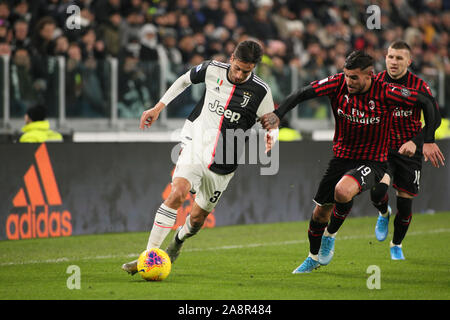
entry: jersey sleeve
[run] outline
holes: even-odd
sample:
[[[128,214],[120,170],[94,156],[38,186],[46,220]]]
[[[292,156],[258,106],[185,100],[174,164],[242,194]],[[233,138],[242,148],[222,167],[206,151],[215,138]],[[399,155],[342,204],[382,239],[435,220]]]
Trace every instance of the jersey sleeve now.
[[[317,96],[335,96],[341,86],[341,82],[343,81],[343,74],[341,73],[342,74],[338,74],[330,76],[321,80],[317,80],[310,83],[311,87],[314,89]]]
[[[256,113],[256,114],[258,118],[266,114],[274,111],[274,104],[272,94],[270,89],[269,87],[266,94],[262,100]]]
[[[418,91],[411,89],[405,87],[397,84],[386,83],[384,88],[385,94],[387,101],[387,106],[392,109],[393,109],[397,106],[409,107],[413,107],[417,104],[418,100],[417,95],[418,95]]]
[[[203,62],[190,70],[190,79],[193,84],[197,84],[200,83],[205,82],[206,72],[208,67],[210,63],[210,60],[207,60]]]
[[[160,101],[166,105],[167,105],[188,87],[192,84],[191,79],[190,81],[189,72],[191,71],[187,71],[187,72],[178,78],[169,88],[161,98]]]

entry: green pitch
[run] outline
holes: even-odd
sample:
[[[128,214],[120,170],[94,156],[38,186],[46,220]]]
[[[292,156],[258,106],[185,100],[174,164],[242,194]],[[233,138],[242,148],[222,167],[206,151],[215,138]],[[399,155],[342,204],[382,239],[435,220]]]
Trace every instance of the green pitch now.
[[[406,261],[390,261],[389,242],[392,238],[393,226],[391,221],[389,238],[381,244],[373,236],[376,217],[348,218],[338,234],[334,259],[330,264],[309,274],[295,275],[290,273],[306,258],[308,251],[307,222],[300,222],[222,227],[202,230],[196,237],[187,240],[183,252],[174,265],[168,278],[162,282],[145,282],[139,275],[129,276],[120,269],[122,264],[136,258],[147,244],[148,232],[134,233],[76,236],[66,238],[8,241],[0,241],[0,299],[117,299],[182,300],[215,299],[219,300],[240,299],[250,300],[337,299],[450,299],[450,212],[430,215],[424,214],[415,214],[409,231],[403,245]],[[69,266],[79,270],[81,289],[69,289],[73,273]],[[369,289],[367,284],[376,284],[374,269],[379,270],[379,289]]]

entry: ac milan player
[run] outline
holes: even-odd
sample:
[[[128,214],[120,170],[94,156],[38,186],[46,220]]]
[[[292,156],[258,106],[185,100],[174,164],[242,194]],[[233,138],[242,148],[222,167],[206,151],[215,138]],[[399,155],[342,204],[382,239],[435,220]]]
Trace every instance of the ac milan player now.
[[[418,194],[422,163],[422,152],[427,162],[428,158],[434,166],[444,165],[444,156],[435,143],[424,143],[421,128],[420,109],[408,108],[397,106],[393,112],[393,120],[390,135],[390,141],[388,157],[388,171],[393,179],[393,186],[396,190],[397,202],[397,213],[394,220],[394,230],[393,239],[390,244],[391,258],[395,260],[404,260],[404,256],[401,243],[405,236],[412,218],[412,206],[413,198]],[[391,83],[399,84],[432,95],[426,82],[407,70],[411,63],[411,49],[405,41],[396,41],[389,46],[386,58],[386,70],[377,74],[376,78]],[[389,219],[392,210],[388,204],[388,195],[387,191],[391,180],[390,176],[386,174],[379,184],[371,189],[371,199],[379,214],[375,230],[376,237],[379,241],[383,241],[387,238]]]
[[[332,259],[336,234],[351,209],[354,197],[360,193],[370,189],[381,180],[387,168],[388,144],[393,111],[396,106],[422,108],[426,124],[423,129],[424,141],[428,143],[434,142],[434,132],[440,122],[440,115],[436,113],[433,98],[418,91],[376,80],[373,74],[373,58],[362,51],[353,51],[346,59],[343,72],[312,83],[289,95],[276,111],[262,116],[261,121],[264,128],[276,128],[283,116],[301,102],[319,96],[329,96],[335,120],[335,133],[333,141],[334,156],[329,163],[328,168],[320,184],[314,200],[316,204],[309,224],[308,235],[310,246],[309,257],[292,273],[307,273],[322,265],[327,265]]]

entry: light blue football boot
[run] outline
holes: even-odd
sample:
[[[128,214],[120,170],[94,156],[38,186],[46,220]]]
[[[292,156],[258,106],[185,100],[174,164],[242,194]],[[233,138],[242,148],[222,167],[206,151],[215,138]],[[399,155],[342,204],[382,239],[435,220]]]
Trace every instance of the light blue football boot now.
[[[315,269],[319,268],[320,266],[319,262],[313,259],[309,256],[310,257],[307,257],[303,263],[292,272],[294,274],[309,273]]]
[[[393,260],[405,260],[404,253],[403,255],[402,249],[402,245],[395,245],[391,242],[390,248],[391,258]]]
[[[388,213],[389,213],[387,217],[383,217],[379,212],[379,214],[376,225],[375,230],[376,239],[379,241],[384,241],[386,238],[388,234],[389,219],[392,212],[392,210],[390,206],[388,206]]]
[[[319,251],[318,258],[320,265],[328,265],[331,261],[333,257],[334,253],[335,239],[334,237],[328,236],[323,235],[322,237],[320,250]]]

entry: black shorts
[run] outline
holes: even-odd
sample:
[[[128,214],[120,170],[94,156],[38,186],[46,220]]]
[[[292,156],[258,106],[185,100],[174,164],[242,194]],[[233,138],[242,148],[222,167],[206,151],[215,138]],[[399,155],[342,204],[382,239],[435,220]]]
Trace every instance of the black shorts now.
[[[422,153],[418,152],[412,157],[405,156],[400,154],[395,150],[389,150],[388,157],[388,173],[393,181],[393,187],[399,191],[404,191],[412,196],[416,196],[419,192],[419,188],[420,178],[422,166]]]
[[[360,188],[360,193],[365,191],[371,188],[381,180],[387,170],[387,163],[367,160],[358,160],[338,158],[334,157],[329,162],[327,170],[320,183],[314,200],[317,205],[335,204],[334,194],[336,185],[344,175],[350,176],[356,180]]]

